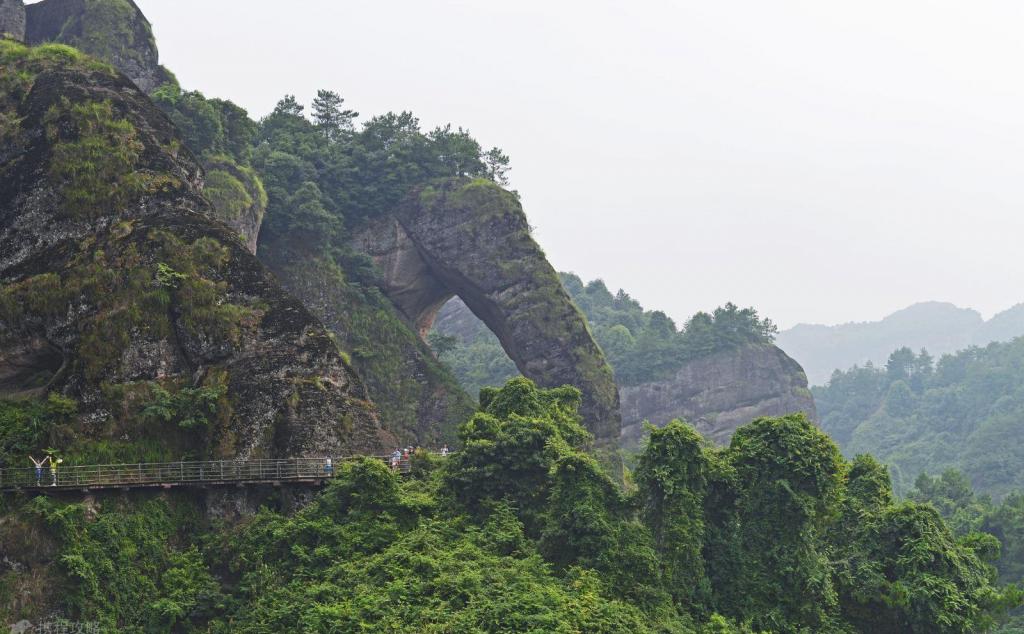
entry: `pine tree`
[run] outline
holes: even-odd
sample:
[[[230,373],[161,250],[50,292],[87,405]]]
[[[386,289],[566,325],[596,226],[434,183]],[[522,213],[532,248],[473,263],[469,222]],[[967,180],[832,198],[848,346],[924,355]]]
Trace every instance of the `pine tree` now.
[[[356,111],[343,109],[344,99],[337,93],[326,90],[319,90],[317,96],[313,102],[313,120],[317,126],[328,139],[335,140],[345,132],[350,132],[353,128],[353,120],[360,115]]]

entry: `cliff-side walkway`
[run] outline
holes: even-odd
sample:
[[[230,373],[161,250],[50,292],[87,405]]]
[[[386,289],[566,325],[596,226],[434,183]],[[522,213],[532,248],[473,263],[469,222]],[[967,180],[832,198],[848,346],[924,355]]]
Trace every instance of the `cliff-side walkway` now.
[[[185,461],[162,463],[151,463],[60,466],[55,477],[47,467],[39,474],[34,467],[0,469],[0,491],[52,491],[156,488],[232,486],[299,484],[320,484],[332,478],[342,463],[361,459],[365,456],[240,460]],[[408,474],[411,467],[409,459],[402,459],[393,465],[391,456],[371,456],[385,462],[402,475]]]

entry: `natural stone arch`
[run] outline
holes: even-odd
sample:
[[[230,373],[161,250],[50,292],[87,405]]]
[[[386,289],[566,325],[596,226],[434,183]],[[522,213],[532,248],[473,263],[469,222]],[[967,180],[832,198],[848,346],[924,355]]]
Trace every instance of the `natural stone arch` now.
[[[455,179],[418,191],[387,221],[370,222],[356,237],[356,246],[372,257],[382,273],[381,288],[411,326],[424,337],[441,307],[454,296],[459,296],[496,336],[521,373],[544,387],[572,384],[583,390],[583,421],[599,440],[616,440],[621,424],[618,396],[611,369],[590,333],[586,321],[563,288],[557,274],[532,236],[517,197],[487,180]]]

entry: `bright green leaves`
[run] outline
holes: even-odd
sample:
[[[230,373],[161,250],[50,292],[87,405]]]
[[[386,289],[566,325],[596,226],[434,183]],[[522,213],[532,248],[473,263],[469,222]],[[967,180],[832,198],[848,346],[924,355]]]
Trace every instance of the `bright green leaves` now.
[[[649,442],[639,461],[634,477],[638,487],[637,497],[642,518],[653,534],[666,584],[676,601],[682,605],[697,607],[709,601],[710,588],[702,552],[705,540],[706,523],[704,510],[709,484],[710,457],[704,448],[702,440],[694,429],[679,421],[674,421],[662,429],[651,429]]]
[[[207,387],[192,388],[186,387],[172,393],[158,384],[152,384],[152,401],[140,412],[144,418],[153,419],[175,424],[184,429],[207,426],[216,417],[221,399],[226,395],[226,386],[218,385]]]
[[[64,426],[70,423],[77,411],[77,402],[55,393],[51,393],[45,399],[22,399],[14,401],[0,400],[0,462],[6,468],[29,466],[27,456],[31,454],[42,454],[44,449],[52,445]]]

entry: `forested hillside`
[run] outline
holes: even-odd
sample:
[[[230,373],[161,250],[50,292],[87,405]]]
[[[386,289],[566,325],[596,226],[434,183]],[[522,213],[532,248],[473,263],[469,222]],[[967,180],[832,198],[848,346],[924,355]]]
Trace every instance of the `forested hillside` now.
[[[614,370],[617,383],[621,386],[631,386],[668,378],[688,361],[720,351],[751,344],[770,343],[778,330],[769,319],[761,319],[754,308],[741,309],[730,303],[710,313],[698,312],[680,328],[664,312],[646,310],[622,289],[613,295],[601,279],[585,283],[575,274],[561,273],[562,282],[576,304],[585,314],[595,338],[601,346]],[[459,303],[453,302],[440,313],[435,327],[429,338],[431,345],[467,390],[474,395],[481,387],[501,384],[517,372],[495,337]]]
[[[89,506],[47,498],[4,500],[9,537],[29,543],[45,540],[63,568],[49,588],[71,614],[119,632],[275,632],[299,630],[311,632],[650,632],[753,633],[841,632],[932,633],[985,631],[1021,600],[1016,588],[995,589],[997,543],[971,532],[956,538],[932,507],[894,500],[884,468],[868,457],[846,463],[830,439],[800,416],[759,420],[738,431],[728,449],[709,449],[692,429],[678,422],[653,432],[634,473],[635,488],[623,493],[586,452],[590,437],[575,416],[581,395],[573,388],[539,390],[526,379],[515,379],[503,388],[484,391],[480,411],[459,429],[461,451],[445,461],[424,454],[415,456],[412,479],[403,480],[375,459],[345,465],[323,493],[293,516],[265,509],[235,527],[206,525],[188,497],[176,495]],[[12,571],[0,578],[0,595],[8,602],[22,576]]]
[[[927,302],[913,305],[874,322],[850,323],[833,326],[802,324],[780,332],[777,339],[778,345],[803,365],[812,385],[824,385],[834,371],[870,362],[882,365],[892,350],[903,347],[916,350],[925,348],[937,356],[958,351],[972,345],[984,346],[989,343],[1007,341],[1024,334],[1024,304],[1019,304],[997,314],[986,322],[976,310],[959,308],[949,303]]]
[[[869,453],[891,466],[896,490],[905,493],[921,473],[939,473],[951,467],[962,471],[978,491],[998,498],[1024,486],[1024,445],[1020,441],[1020,424],[1024,417],[1024,337],[1007,343],[994,343],[982,348],[976,346],[936,360],[926,351],[916,353],[906,347],[891,354],[884,368],[871,365],[835,372],[827,386],[813,388],[823,429],[835,438],[846,455]]]

